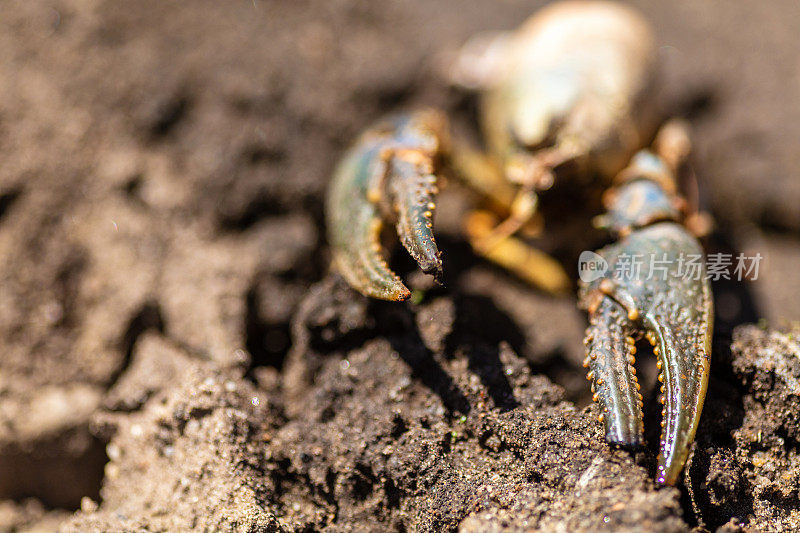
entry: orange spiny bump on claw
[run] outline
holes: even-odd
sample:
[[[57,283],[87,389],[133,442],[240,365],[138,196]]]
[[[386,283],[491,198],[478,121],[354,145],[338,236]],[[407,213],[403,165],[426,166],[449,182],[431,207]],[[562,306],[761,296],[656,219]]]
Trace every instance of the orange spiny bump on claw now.
[[[601,281],[599,285],[599,289],[606,295],[612,295],[616,286],[612,280],[606,278]]]

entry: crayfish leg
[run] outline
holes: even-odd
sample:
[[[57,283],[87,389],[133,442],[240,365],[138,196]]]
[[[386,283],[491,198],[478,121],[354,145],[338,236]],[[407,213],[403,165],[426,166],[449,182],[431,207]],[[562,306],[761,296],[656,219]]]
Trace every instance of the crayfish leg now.
[[[477,210],[469,214],[466,223],[466,232],[474,250],[479,254],[496,264],[512,272],[525,281],[551,294],[562,294],[568,292],[571,286],[571,281],[558,261],[544,252],[533,247],[514,236],[505,236],[495,240],[493,233],[496,227],[496,218],[489,212]],[[488,239],[493,239],[490,246],[485,245]]]

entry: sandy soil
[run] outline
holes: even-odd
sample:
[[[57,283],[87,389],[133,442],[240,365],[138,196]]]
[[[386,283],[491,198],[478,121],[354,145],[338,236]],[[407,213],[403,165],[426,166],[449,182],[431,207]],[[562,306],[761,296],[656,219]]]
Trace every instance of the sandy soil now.
[[[784,531],[800,529],[800,329],[788,321],[800,318],[800,155],[800,77],[796,76],[800,6],[795,2],[637,1],[658,29],[663,65],[663,110],[689,118],[695,130],[695,165],[719,229],[708,248],[765,255],[757,282],[716,284],[717,316],[712,382],[695,450],[683,488],[655,489],[653,449],[633,454],[605,446],[580,363],[585,322],[572,297],[545,297],[471,255],[457,228],[466,200],[455,191],[445,199],[437,224],[445,259],[447,289],[433,288],[399,252],[392,263],[425,297],[409,306],[367,302],[330,275],[321,213],[325,187],[338,155],[359,130],[389,110],[423,104],[444,107],[460,127],[471,128],[474,107],[471,98],[449,88],[439,74],[442,61],[477,30],[515,27],[539,2],[304,0],[170,1],[125,3],[96,0],[48,0],[0,5],[0,525],[0,531],[289,531],[338,530],[585,531]],[[659,413],[653,392],[646,395],[649,442],[656,443]],[[562,209],[562,227],[581,217]],[[652,390],[653,363],[641,371]]]

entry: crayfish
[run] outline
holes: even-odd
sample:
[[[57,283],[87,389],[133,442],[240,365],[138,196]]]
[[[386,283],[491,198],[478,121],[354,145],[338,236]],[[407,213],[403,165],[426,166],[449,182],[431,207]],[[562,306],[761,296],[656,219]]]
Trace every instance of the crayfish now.
[[[540,201],[545,191],[562,181],[588,182],[608,188],[603,197],[606,213],[596,218],[599,225],[609,230],[617,240],[596,253],[605,270],[580,282],[579,303],[589,313],[585,365],[608,443],[635,449],[643,444],[642,398],[635,368],[636,340],[643,335],[654,346],[664,407],[657,482],[674,485],[682,471],[699,422],[708,379],[713,315],[711,291],[702,266],[689,278],[682,271],[683,256],[702,256],[702,247],[690,229],[691,210],[679,187],[679,175],[690,147],[684,124],[671,120],[660,127],[653,95],[657,72],[655,40],[646,19],[629,7],[607,1],[563,1],[539,10],[516,31],[477,37],[466,44],[451,70],[453,81],[479,93],[481,127],[487,149],[484,154],[455,139],[444,113],[429,108],[386,116],[362,134],[338,165],[328,194],[326,212],[334,268],[359,292],[378,299],[402,301],[412,294],[383,258],[380,236],[384,222],[393,224],[403,245],[425,273],[442,278],[442,258],[434,237],[433,224],[440,177],[447,170],[481,198],[481,206],[469,215],[464,228],[474,251],[547,292],[565,292],[572,284],[560,263],[525,240],[542,229]],[[619,276],[620,267],[632,256],[643,262],[635,276]]]

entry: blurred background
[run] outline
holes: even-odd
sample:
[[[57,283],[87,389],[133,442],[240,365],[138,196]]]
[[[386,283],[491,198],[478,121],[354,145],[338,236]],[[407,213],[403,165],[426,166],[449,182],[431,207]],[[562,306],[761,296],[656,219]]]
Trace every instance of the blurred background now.
[[[471,1],[457,0],[304,0],[158,1],[46,0],[31,2],[0,1],[0,402],[0,499],[33,502],[0,508],[10,524],[43,506],[74,511],[84,495],[97,499],[107,452],[88,422],[100,407],[131,411],[141,404],[118,387],[144,332],[163,332],[179,348],[226,365],[252,355],[252,366],[280,370],[291,343],[290,321],[306,291],[328,271],[322,212],[325,187],[338,156],[361,129],[389,110],[423,104],[444,107],[463,125],[471,121],[469,97],[451,89],[441,75],[441,61],[476,31],[515,28],[543,2],[512,0]],[[753,304],[723,290],[718,295],[718,315],[734,320],[746,306],[770,321],[800,319],[800,3],[793,1],[633,1],[656,27],[663,65],[662,88],[664,109],[689,118],[694,130],[696,169],[721,232],[735,250],[764,256],[758,280],[751,285]],[[519,324],[525,342],[574,366],[560,382],[570,391],[586,386],[578,377],[583,321],[572,300],[517,299],[522,286],[490,269],[476,269],[462,283],[487,295]]]

